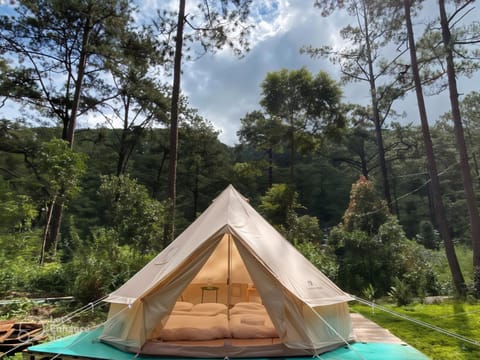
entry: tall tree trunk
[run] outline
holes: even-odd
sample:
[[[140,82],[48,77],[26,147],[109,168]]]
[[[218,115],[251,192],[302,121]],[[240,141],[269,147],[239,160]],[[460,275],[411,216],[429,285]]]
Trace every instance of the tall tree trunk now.
[[[199,190],[199,178],[200,168],[197,162],[195,165],[195,174],[193,190],[193,210],[192,219],[195,219],[197,215],[198,208]]]
[[[476,178],[480,180],[480,172],[477,157],[476,152],[474,149],[474,144],[475,146],[473,139],[470,129],[469,125],[464,121],[465,130],[467,137],[468,141],[468,145],[469,145],[473,163],[475,175]]]
[[[446,216],[441,194],[436,162],[431,138],[429,128],[422,87],[416,53],[416,48],[411,17],[411,0],[404,0],[405,15],[410,53],[411,65],[416,94],[424,144],[426,153],[428,170],[431,182],[430,187],[435,218],[439,231],[441,237],[444,243],[445,251],[455,287],[458,293],[464,297],[466,294],[466,288],[464,279],[459,265]]]
[[[168,155],[168,149],[164,148],[162,159],[160,162],[160,165],[157,170],[157,174],[153,185],[152,196],[153,198],[158,199],[158,197],[160,193],[160,183],[162,171]]]
[[[271,188],[273,185],[273,148],[271,147],[267,150],[268,158],[268,188]]]
[[[474,276],[474,287],[477,298],[480,295],[480,219],[473,186],[463,128],[461,118],[456,79],[456,74],[453,56],[453,47],[449,23],[446,13],[444,0],[439,0],[440,19],[442,32],[442,39],[444,45],[447,69],[448,84],[451,107],[452,118],[454,125],[454,129],[458,153],[459,153],[461,171],[462,175],[465,195],[470,218],[470,228],[472,240]]]
[[[373,115],[373,120],[375,129],[376,139],[379,155],[379,160],[383,183],[383,192],[390,211],[393,213],[393,207],[388,178],[388,173],[385,155],[385,151],[382,132],[382,126],[380,116],[377,91],[373,66],[372,52],[369,35],[368,20],[368,16],[365,3],[363,6],[363,10],[364,28],[366,40],[366,50],[368,58],[368,66],[370,90]]]
[[[124,101],[124,110],[123,127],[120,139],[119,150],[119,156],[117,162],[117,177],[125,173],[128,160],[129,156],[128,143],[127,139],[128,137],[128,127],[129,117],[130,101],[130,97],[126,96],[128,97]]]
[[[74,140],[74,134],[77,124],[77,119],[83,82],[86,68],[87,64],[88,55],[87,51],[91,28],[90,19],[88,18],[85,25],[82,40],[82,48],[79,61],[76,81],[75,82],[75,88],[71,112],[70,120],[68,126],[67,140],[69,143],[71,148],[73,148]]]
[[[295,132],[293,122],[291,122],[290,131],[290,180],[290,184],[294,184],[295,178]]]
[[[47,206],[48,211],[47,214],[46,224],[45,224],[43,237],[41,249],[40,253],[39,264],[43,265],[47,248],[51,246],[52,245],[48,243],[51,238],[49,235],[50,228],[50,224],[52,220],[53,210],[56,203],[56,200],[57,196],[55,195],[50,206]]]
[[[174,63],[173,84],[171,106],[171,111],[169,163],[168,190],[170,204],[168,214],[168,218],[166,222],[163,244],[164,248],[173,240],[174,232],[176,193],[176,177],[178,150],[178,110],[180,90],[181,70],[183,39],[183,35],[185,12],[185,0],[180,0],[177,27]]]
[[[82,41],[82,50],[80,56],[74,94],[70,116],[68,122],[64,121],[64,128],[62,134],[63,139],[69,142],[71,148],[73,148],[74,140],[74,133],[77,122],[77,117],[80,103],[81,91],[86,68],[88,55],[87,48],[90,32],[90,23],[88,20],[84,29]],[[41,257],[43,263],[44,254],[56,246],[57,240],[60,233],[60,229],[63,215],[64,204],[63,193],[60,193],[55,202],[53,202],[53,208],[51,214],[51,219],[48,223],[48,227],[45,231],[46,236],[42,245],[42,252]]]
[[[127,150],[128,151],[124,142],[126,142],[126,138],[124,140],[125,134],[122,133],[122,137],[121,141],[119,154],[117,162],[117,171],[116,173],[117,177],[124,174],[126,170],[128,158]]]

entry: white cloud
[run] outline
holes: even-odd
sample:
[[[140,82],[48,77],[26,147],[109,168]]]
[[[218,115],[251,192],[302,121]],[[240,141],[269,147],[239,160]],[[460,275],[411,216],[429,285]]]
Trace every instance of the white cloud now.
[[[260,108],[259,103],[261,95],[260,85],[268,72],[277,71],[283,68],[298,69],[305,66],[313,72],[324,70],[332,74],[338,73],[327,60],[313,60],[309,56],[300,54],[300,47],[311,44],[317,46],[327,43],[333,31],[338,34],[338,29],[331,20],[321,17],[319,10],[313,8],[313,2],[309,0],[290,2],[282,0],[279,1],[256,2],[252,10],[252,19],[257,19],[257,25],[252,33],[252,50],[239,60],[226,50],[214,55],[209,54],[194,62],[188,62],[183,65],[182,89],[189,97],[191,105],[199,109],[200,114],[211,121],[221,132],[220,139],[230,145],[237,142],[236,134],[240,126],[240,120],[246,113]]]
[[[252,49],[243,59],[237,59],[226,49],[214,55],[207,55],[195,62],[185,63],[181,89],[188,95],[192,106],[198,108],[200,113],[222,131],[220,139],[230,145],[238,142],[236,134],[240,126],[240,120],[246,113],[260,108],[259,103],[261,90],[260,85],[268,72],[284,69],[298,69],[305,66],[313,73],[323,70],[327,72],[336,80],[340,79],[339,68],[325,59],[312,59],[308,56],[300,54],[299,49],[307,44],[316,47],[330,45],[338,48],[345,44],[339,35],[339,30],[350,22],[354,26],[356,21],[344,12],[338,11],[326,18],[322,17],[319,9],[313,8],[313,0],[298,0],[294,1],[280,0],[254,1],[251,17],[256,26],[252,33]],[[353,103],[370,104],[368,84],[363,82],[344,85],[344,101]],[[448,94],[444,93],[434,97],[426,97],[431,122],[449,109]],[[400,113],[406,112],[405,122],[418,122],[418,118],[415,97],[409,95],[393,107]],[[467,82],[462,79],[462,93],[478,89],[478,74],[473,79]],[[432,17],[432,13],[438,12],[436,3],[432,1],[425,5],[424,12]]]

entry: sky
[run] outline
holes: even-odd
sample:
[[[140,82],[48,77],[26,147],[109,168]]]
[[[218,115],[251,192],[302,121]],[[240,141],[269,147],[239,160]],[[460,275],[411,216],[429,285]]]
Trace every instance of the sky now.
[[[307,45],[319,46],[326,45],[339,45],[342,41],[338,31],[347,24],[355,24],[354,20],[344,12],[336,12],[328,17],[322,17],[319,9],[313,7],[313,0],[254,0],[252,4],[252,19],[256,25],[252,32],[251,42],[251,51],[242,58],[237,58],[227,49],[214,54],[208,54],[195,61],[185,62],[183,66],[182,90],[188,97],[191,106],[198,109],[200,114],[213,123],[220,132],[220,140],[229,145],[233,145],[239,142],[236,134],[240,126],[240,119],[248,112],[260,109],[259,103],[261,96],[260,84],[269,72],[285,69],[293,70],[305,67],[314,74],[321,70],[325,71],[336,80],[340,80],[339,68],[325,59],[311,59],[308,55],[300,53],[300,47]],[[344,102],[367,104],[370,100],[367,83],[343,85]],[[425,98],[431,123],[448,110],[449,101],[447,92],[437,96]],[[396,110],[406,116],[399,120],[404,123],[419,123],[414,94],[395,105]],[[463,78],[460,93],[479,89],[478,73],[474,78],[467,81]],[[437,16],[437,1],[428,1],[424,11],[427,17]],[[479,18],[477,9],[475,14],[470,14],[469,19]]]
[[[327,60],[311,59],[308,55],[300,54],[300,48],[305,45],[320,46],[338,41],[338,24],[346,22],[338,13],[331,19],[321,17],[319,10],[314,8],[312,0],[281,1],[253,1],[252,17],[256,19],[251,38],[251,50],[240,59],[236,57],[227,49],[215,54],[208,54],[193,62],[184,62],[182,82],[182,90],[189,98],[191,105],[199,110],[200,114],[210,121],[221,131],[219,139],[230,146],[238,142],[236,134],[240,127],[240,120],[248,112],[260,109],[261,83],[269,72],[285,69],[294,70],[305,67],[314,74],[321,70],[326,71],[334,78],[339,78],[338,70]]]

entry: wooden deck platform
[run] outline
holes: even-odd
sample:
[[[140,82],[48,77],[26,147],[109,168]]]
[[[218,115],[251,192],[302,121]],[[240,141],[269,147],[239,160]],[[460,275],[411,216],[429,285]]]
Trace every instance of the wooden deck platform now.
[[[406,344],[405,342],[388,331],[388,330],[381,327],[372,321],[357,313],[351,313],[351,317],[352,321],[353,329],[357,342],[375,342],[379,343],[402,344]]]

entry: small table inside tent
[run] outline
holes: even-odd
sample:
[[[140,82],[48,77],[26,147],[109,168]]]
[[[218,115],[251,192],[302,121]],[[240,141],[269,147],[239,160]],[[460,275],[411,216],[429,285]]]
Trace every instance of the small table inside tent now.
[[[202,292],[201,299],[202,304],[204,301],[205,292],[214,291],[215,293],[215,302],[218,302],[218,293],[219,287],[215,286],[205,286],[201,287]]]

